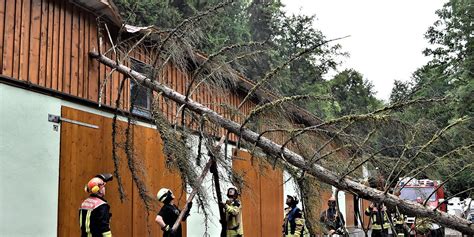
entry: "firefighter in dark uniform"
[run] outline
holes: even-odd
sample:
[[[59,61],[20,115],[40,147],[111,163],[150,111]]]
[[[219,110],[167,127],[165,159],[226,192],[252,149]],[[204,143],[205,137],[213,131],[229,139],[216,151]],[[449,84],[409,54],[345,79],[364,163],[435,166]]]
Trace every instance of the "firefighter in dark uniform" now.
[[[409,229],[405,222],[406,216],[402,213],[399,210],[397,206],[394,206],[396,207],[390,210],[393,224],[398,237],[408,237],[409,235]],[[399,197],[401,193],[399,189],[394,189],[393,194],[398,197]]]
[[[105,194],[105,188],[106,182],[111,181],[113,177],[111,174],[99,174],[90,180],[85,187],[85,191],[91,195],[82,202],[79,212],[79,215],[81,234],[82,237],[110,237],[112,236],[110,228],[110,218],[112,215],[110,212],[110,206],[104,198]]]
[[[283,228],[283,236],[288,237],[300,237],[308,235],[305,230],[305,222],[303,214],[301,210],[297,206],[299,199],[295,196],[287,195],[286,204],[289,206],[285,210],[285,214]]]
[[[387,208],[382,204],[376,203],[378,204],[372,203],[371,203],[369,207],[365,210],[365,215],[369,216],[370,218],[371,225],[372,231],[371,236],[374,237],[388,237],[388,231],[391,227],[388,213],[387,212]]]
[[[237,187],[231,187],[227,189],[227,194],[228,200],[224,203],[219,204],[224,211],[226,218],[226,237],[243,237],[244,235],[243,231],[242,212],[242,207],[240,202],[238,198],[239,194]]]
[[[341,212],[337,209],[336,200],[334,196],[331,196],[328,200],[328,209],[322,212],[320,216],[320,222],[323,224],[324,228],[324,233],[327,235],[334,235],[332,234],[344,235],[345,233],[344,229],[343,229],[345,224],[344,219],[344,218]]]
[[[161,188],[157,194],[158,200],[164,204],[157,215],[155,220],[159,225],[163,232],[164,237],[182,237],[182,230],[181,223],[178,227],[175,232],[172,232],[172,228],[174,224],[178,218],[181,211],[177,207],[174,202],[175,197],[171,190],[167,188]],[[182,221],[185,221],[188,216],[189,216],[190,210],[192,206],[192,202],[189,202],[187,210]]]

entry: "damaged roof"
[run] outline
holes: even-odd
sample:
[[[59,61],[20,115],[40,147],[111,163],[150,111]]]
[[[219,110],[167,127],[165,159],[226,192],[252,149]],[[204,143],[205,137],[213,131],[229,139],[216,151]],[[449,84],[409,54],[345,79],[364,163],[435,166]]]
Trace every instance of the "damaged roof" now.
[[[68,0],[73,3],[81,6],[85,8],[95,14],[95,15],[104,17],[116,24],[118,26],[122,25],[122,19],[120,16],[119,10],[111,0]]]

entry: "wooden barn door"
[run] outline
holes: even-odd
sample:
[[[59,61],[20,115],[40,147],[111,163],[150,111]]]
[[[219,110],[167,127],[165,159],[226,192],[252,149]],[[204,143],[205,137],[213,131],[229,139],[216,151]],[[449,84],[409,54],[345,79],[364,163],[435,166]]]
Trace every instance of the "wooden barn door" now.
[[[97,129],[77,124],[65,122],[61,122],[60,169],[58,227],[58,236],[65,236],[69,237],[80,236],[78,216],[78,209],[81,203],[88,195],[84,190],[84,186],[89,179],[98,173],[105,172],[114,173],[114,164],[112,158],[112,119],[98,115],[66,107],[63,107],[61,117],[97,126]],[[148,194],[153,200],[153,206],[148,217],[137,188],[133,181],[126,157],[122,149],[119,153],[119,167],[126,199],[122,202],[119,196],[117,180],[108,183],[106,187],[106,198],[111,206],[112,217],[111,222],[112,235],[117,236],[161,236],[161,231],[153,220],[160,207],[155,197],[156,192],[163,186],[168,187],[180,194],[182,188],[179,176],[165,168],[161,140],[158,133],[155,129],[138,126],[133,126],[133,133],[135,148],[135,157],[140,163],[139,168],[143,169],[146,175],[141,175],[140,179],[144,181]],[[126,123],[119,122],[119,133],[123,133]],[[124,138],[119,136],[119,140]]]
[[[245,185],[241,191],[242,210],[243,214],[244,236],[260,237],[273,236],[281,236],[284,210],[283,189],[283,175],[281,170],[277,168],[275,170],[266,162],[259,163],[259,159],[255,158],[253,163],[251,160],[251,156],[248,152],[240,151],[236,151],[234,156],[232,165],[235,172],[244,177]]]

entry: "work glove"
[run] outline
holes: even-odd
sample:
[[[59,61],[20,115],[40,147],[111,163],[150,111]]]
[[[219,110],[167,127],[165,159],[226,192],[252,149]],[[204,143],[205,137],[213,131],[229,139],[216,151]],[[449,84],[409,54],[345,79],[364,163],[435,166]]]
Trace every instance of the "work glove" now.
[[[168,225],[165,225],[165,226],[161,228],[164,233],[171,233],[172,228]]]

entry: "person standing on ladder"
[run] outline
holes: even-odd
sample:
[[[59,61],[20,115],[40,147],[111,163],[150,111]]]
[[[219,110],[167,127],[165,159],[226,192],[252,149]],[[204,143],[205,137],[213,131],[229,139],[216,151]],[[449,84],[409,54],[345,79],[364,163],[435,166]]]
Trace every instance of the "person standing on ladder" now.
[[[239,194],[237,187],[230,187],[227,191],[227,195],[228,199],[225,204],[221,202],[220,207],[224,210],[226,218],[226,225],[227,223],[226,229],[227,237],[244,237],[243,229],[242,216],[242,211],[241,213],[242,208],[241,204],[238,198]]]
[[[283,228],[283,237],[299,237],[306,236],[305,226],[305,222],[303,214],[301,210],[296,205],[300,202],[296,196],[287,195],[286,204],[288,206],[285,210],[285,214]]]
[[[105,194],[105,184],[113,179],[112,174],[99,174],[94,177],[87,183],[85,187],[85,191],[90,194],[89,197],[82,202],[79,212],[79,215],[81,234],[82,237],[111,237],[112,235],[110,228],[110,219],[112,215],[110,212],[110,206],[104,198]]]
[[[177,207],[174,202],[175,197],[173,193],[170,189],[166,188],[161,188],[157,194],[158,200],[164,204],[157,215],[155,220],[161,228],[164,237],[182,237],[182,230],[181,223],[174,233],[172,232],[172,228],[179,216],[181,211]],[[187,210],[182,221],[185,221],[189,214],[193,203],[189,201]]]

